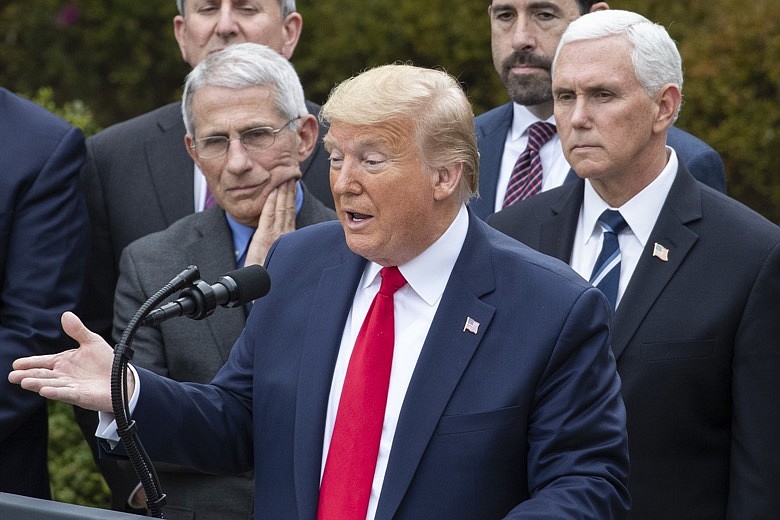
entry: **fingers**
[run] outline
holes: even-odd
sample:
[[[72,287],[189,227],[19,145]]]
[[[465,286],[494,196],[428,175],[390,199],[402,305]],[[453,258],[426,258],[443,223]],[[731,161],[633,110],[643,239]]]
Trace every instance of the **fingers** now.
[[[98,341],[100,340],[100,336],[90,331],[74,313],[70,312],[65,312],[61,317],[61,323],[65,333],[80,344],[88,343]]]
[[[56,359],[59,354],[51,354],[47,355],[32,356],[23,358],[19,358],[14,361],[12,365],[14,371],[9,374],[9,381],[11,376],[15,372],[38,368],[53,369]],[[18,381],[12,381],[10,382],[18,383]]]

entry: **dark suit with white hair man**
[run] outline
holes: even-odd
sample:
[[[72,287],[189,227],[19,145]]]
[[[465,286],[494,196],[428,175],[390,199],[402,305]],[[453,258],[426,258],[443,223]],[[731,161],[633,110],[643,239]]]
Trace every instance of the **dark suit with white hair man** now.
[[[553,91],[558,129],[568,160],[583,179],[525,200],[488,218],[491,225],[538,250],[569,263],[587,280],[598,264],[597,255],[617,238],[614,272],[618,273],[612,344],[622,382],[622,393],[627,409],[631,470],[632,520],[772,519],[780,512],[780,450],[776,449],[780,432],[780,319],[780,228],[743,205],[696,181],[673,149],[666,145],[666,133],[680,109],[682,74],[680,55],[665,29],[636,14],[623,11],[604,11],[586,15],[571,24],[564,34],[553,66]],[[619,225],[598,223],[607,210],[618,211],[628,226],[614,235]]]

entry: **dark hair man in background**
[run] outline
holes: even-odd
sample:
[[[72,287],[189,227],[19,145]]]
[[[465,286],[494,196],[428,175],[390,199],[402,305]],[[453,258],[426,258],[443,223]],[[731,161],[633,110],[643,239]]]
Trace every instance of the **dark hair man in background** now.
[[[496,69],[508,91],[511,101],[477,117],[475,126],[480,154],[480,197],[471,202],[472,210],[483,218],[519,200],[576,179],[576,175],[564,155],[555,128],[550,70],[553,56],[559,40],[569,23],[586,13],[609,8],[607,3],[586,0],[493,0],[489,8],[493,60]],[[672,126],[668,133],[668,144],[674,148],[695,178],[722,192],[726,190],[725,171],[719,155],[704,142]]]

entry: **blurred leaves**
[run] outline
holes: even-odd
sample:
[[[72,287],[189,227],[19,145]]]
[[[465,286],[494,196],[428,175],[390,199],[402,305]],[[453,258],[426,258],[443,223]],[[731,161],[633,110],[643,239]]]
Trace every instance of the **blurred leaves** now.
[[[3,0],[0,12],[0,84],[18,93],[30,95],[43,86],[51,86],[58,105],[79,98],[93,110],[101,127],[138,114],[177,99],[187,67],[182,61],[172,33],[172,19],[177,10],[172,0]]]
[[[60,402],[50,401],[49,406],[49,466],[52,495],[52,499],[57,501],[95,507],[108,508],[110,499],[109,490],[94,462],[90,451],[74,418],[72,406]]]
[[[174,0],[4,0],[0,13],[0,85],[22,94],[33,95],[42,87],[51,87],[54,102],[63,105],[77,99],[94,112],[94,120],[103,127],[177,99],[188,67],[182,61],[172,33],[172,19],[176,12]],[[684,105],[678,125],[709,143],[722,154],[727,170],[729,194],[780,224],[780,176],[775,172],[780,161],[780,41],[780,3],[776,0],[755,0],[746,7],[723,0],[613,0],[611,7],[636,11],[666,26],[679,44],[685,69]],[[407,62],[446,70],[461,80],[478,114],[509,100],[491,64],[488,0],[461,2],[438,0],[322,0],[297,2],[304,19],[303,35],[293,59],[309,98],[321,103],[335,84],[369,67],[390,62]]]

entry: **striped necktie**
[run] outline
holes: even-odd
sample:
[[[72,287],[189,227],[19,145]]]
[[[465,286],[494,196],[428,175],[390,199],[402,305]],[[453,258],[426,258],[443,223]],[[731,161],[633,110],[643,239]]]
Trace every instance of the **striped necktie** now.
[[[538,121],[529,126],[528,133],[528,143],[525,150],[518,158],[512,171],[502,206],[506,207],[541,191],[543,176],[541,160],[539,154],[541,147],[551,139],[556,130],[555,125],[545,122]]]
[[[607,209],[601,215],[598,220],[603,230],[603,240],[602,247],[590,278],[590,283],[601,290],[610,302],[613,311],[616,307],[620,274],[621,256],[618,239],[618,233],[628,225],[618,211]]]

